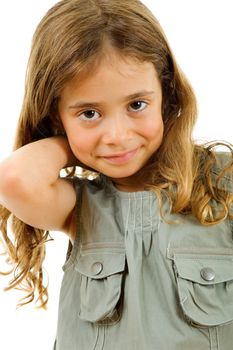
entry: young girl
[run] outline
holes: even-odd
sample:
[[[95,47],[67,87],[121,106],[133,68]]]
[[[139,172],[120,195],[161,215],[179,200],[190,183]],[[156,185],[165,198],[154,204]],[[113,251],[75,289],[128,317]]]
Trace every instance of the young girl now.
[[[160,25],[148,9],[137,0],[63,0],[54,6],[41,21],[35,33],[28,67],[24,101],[16,135],[15,150],[0,166],[1,233],[11,260],[15,267],[11,288],[22,286],[28,293],[24,303],[32,301],[36,295],[42,307],[46,305],[48,297],[47,289],[43,284],[43,263],[49,230],[62,230],[71,238],[61,288],[57,334],[54,349],[63,350],[125,349],[130,350],[183,350],[232,349],[233,335],[233,213],[232,146],[226,145],[231,152],[215,153],[215,144],[205,146],[195,145],[192,139],[192,132],[196,119],[196,101],[191,87],[176,62]],[[14,233],[14,242],[9,239],[8,229]],[[67,167],[69,175],[63,174]]]

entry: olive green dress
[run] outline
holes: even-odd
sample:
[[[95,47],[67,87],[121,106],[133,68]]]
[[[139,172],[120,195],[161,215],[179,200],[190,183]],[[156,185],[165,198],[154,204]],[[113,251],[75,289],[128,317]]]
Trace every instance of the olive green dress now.
[[[175,215],[165,215],[165,219],[161,216],[157,198],[153,192],[145,191],[132,193],[120,192],[104,177],[101,181],[92,181],[82,180],[78,181],[78,235],[73,245],[71,253],[64,266],[64,276],[61,288],[56,342],[53,348],[57,350],[209,350],[233,350],[233,224],[228,220],[213,226],[203,226],[193,216]],[[232,192],[232,180],[225,178],[227,189]],[[213,178],[217,175],[218,169],[213,170]]]

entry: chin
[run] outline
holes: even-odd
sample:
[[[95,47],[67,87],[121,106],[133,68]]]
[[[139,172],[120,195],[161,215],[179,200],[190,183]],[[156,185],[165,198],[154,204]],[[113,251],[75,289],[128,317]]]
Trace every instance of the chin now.
[[[119,169],[118,171],[110,171],[112,172],[105,171],[100,172],[110,178],[115,179],[123,179],[130,178],[136,175],[140,169],[138,169],[130,171],[123,171]]]

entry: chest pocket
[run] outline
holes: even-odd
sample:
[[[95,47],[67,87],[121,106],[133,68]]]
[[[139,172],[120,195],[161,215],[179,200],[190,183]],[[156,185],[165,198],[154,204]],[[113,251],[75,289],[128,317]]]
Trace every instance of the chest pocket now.
[[[75,268],[81,275],[80,294],[80,310],[79,317],[84,320],[94,323],[107,325],[115,323],[120,319],[122,307],[123,297],[122,293],[123,287],[125,266],[126,264],[125,251],[123,250],[115,252],[113,251],[103,251],[100,249],[89,249],[83,254],[79,256]]]
[[[174,254],[174,267],[177,281],[180,306],[185,316],[193,325],[207,327],[225,324],[233,321],[233,255],[213,255],[191,254]]]

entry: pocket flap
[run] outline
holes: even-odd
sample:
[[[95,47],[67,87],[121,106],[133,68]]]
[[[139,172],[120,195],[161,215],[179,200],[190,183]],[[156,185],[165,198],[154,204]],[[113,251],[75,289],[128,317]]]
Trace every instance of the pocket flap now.
[[[79,256],[76,264],[75,269],[83,275],[95,279],[101,279],[114,274],[124,271],[125,265],[125,252],[119,253],[120,252],[115,253],[109,252],[111,253],[105,252],[93,252],[87,253]]]
[[[233,280],[233,256],[222,256],[204,255],[174,254],[174,260],[179,277],[188,280],[201,284],[207,285],[211,284],[215,284],[219,283]],[[212,272],[212,276],[207,274],[205,279],[205,271],[209,272],[208,271]]]
[[[193,325],[205,327],[222,325],[233,321],[233,255],[227,255],[182,254],[174,254],[174,269],[176,274],[179,300],[182,309],[185,316]]]

